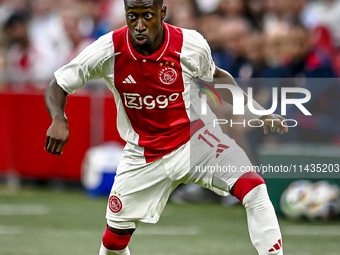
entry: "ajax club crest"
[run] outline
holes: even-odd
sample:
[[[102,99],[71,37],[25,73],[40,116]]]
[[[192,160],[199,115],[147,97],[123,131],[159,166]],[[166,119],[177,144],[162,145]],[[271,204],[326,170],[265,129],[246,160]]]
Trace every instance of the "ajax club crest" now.
[[[161,82],[167,85],[170,85],[174,83],[177,79],[178,75],[175,69],[171,67],[165,67],[159,71],[158,75]]]
[[[122,209],[122,203],[120,199],[116,196],[111,196],[109,200],[109,206],[110,210],[114,213],[117,213],[121,211]]]

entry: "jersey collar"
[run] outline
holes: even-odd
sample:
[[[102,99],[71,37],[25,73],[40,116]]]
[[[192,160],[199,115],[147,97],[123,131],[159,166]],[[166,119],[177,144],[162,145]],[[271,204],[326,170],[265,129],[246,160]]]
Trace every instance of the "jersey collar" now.
[[[159,50],[149,56],[145,56],[137,52],[133,46],[130,40],[129,31],[129,29],[126,30],[126,36],[127,44],[129,51],[130,54],[134,60],[147,59],[153,60],[155,61],[159,61],[165,53],[168,48],[170,41],[170,32],[167,24],[163,22],[163,25],[165,29],[165,38],[164,42]]]

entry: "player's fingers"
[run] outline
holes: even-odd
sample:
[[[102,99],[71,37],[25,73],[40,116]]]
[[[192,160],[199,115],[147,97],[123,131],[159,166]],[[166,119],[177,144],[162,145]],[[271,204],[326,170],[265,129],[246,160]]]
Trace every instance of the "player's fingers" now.
[[[283,131],[287,133],[288,131],[288,127],[286,122],[285,119],[282,123],[283,129]]]
[[[52,153],[52,149],[54,145],[54,138],[49,137],[49,138],[48,141],[49,139],[46,149],[49,153]]]
[[[48,144],[49,146],[50,138],[49,136],[48,136],[46,136],[45,145],[44,149],[47,150]]]
[[[277,129],[277,133],[282,134],[284,134],[284,129],[282,127],[278,127]]]
[[[288,127],[283,125],[284,124],[279,124],[281,125],[277,127],[277,133],[281,134],[285,134],[283,133],[288,132]]]
[[[61,142],[58,147],[57,146],[56,153],[57,155],[61,155],[64,147],[65,145],[65,143]]]
[[[275,133],[275,127],[274,126],[270,126],[271,132],[274,133]]]
[[[60,140],[56,139],[54,139],[54,141],[53,145],[51,149],[51,153],[53,154],[57,154],[57,149],[60,143]]]
[[[264,134],[268,134],[268,125],[265,124],[263,127],[264,131]]]
[[[276,117],[280,119],[281,124],[280,125],[280,130],[281,128],[280,134],[287,133],[288,131],[287,123],[285,119],[281,116],[280,115],[276,115]]]
[[[49,143],[47,147],[47,151],[52,154],[53,154],[57,153],[55,152],[57,147],[58,147],[59,143],[58,140],[52,137],[50,137],[50,139]]]

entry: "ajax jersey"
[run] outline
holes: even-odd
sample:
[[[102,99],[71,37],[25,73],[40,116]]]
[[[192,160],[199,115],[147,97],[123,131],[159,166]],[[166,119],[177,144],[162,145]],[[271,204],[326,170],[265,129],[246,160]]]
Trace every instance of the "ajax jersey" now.
[[[190,140],[190,124],[200,118],[197,109],[198,94],[199,88],[193,83],[193,79],[197,77],[204,80],[211,81],[215,70],[215,66],[211,56],[210,49],[206,41],[197,31],[178,28],[164,23],[165,39],[163,44],[159,50],[150,56],[145,56],[138,53],[131,44],[128,27],[126,26],[103,36],[87,48],[72,61],[55,72],[57,83],[68,93],[73,93],[90,79],[104,78],[106,83],[113,93],[117,109],[117,127],[121,137],[127,142],[124,152],[125,156],[133,159],[133,163],[148,163],[154,161],[175,150]]]

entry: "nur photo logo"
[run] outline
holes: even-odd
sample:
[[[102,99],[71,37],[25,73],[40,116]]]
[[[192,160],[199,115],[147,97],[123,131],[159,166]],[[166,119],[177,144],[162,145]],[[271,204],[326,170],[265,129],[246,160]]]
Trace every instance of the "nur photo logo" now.
[[[247,87],[247,105],[251,113],[255,115],[262,116],[272,114],[277,110],[279,103],[279,98],[281,111],[280,115],[285,116],[287,115],[287,105],[293,105],[299,109],[305,116],[312,116],[312,114],[308,111],[304,105],[311,99],[311,95],[310,91],[304,88],[290,87],[282,87],[280,90],[280,99],[279,97],[278,88],[272,88],[271,107],[268,109],[257,109],[255,101],[253,99],[253,87]],[[206,93],[201,95],[201,115],[207,115],[207,109],[208,105],[207,100],[207,94],[211,97],[215,105],[217,106],[216,100],[213,94],[214,93],[222,107],[222,100],[216,89],[219,89],[221,95],[221,89],[229,90],[232,96],[233,102],[233,115],[245,115],[245,95],[242,89],[233,85],[227,84],[215,84],[214,87],[203,83],[199,81],[200,89]],[[225,119],[214,119],[214,125],[231,123],[231,127],[236,124],[246,126],[246,121],[235,123],[231,120],[229,121]],[[262,127],[265,123],[259,119],[253,119],[248,121],[248,127]],[[298,121],[294,119],[287,119],[281,122],[284,127],[295,127],[298,125]],[[291,98],[292,93],[295,95],[299,94],[299,98]],[[252,125],[252,123],[260,123],[257,125]],[[288,126],[288,122],[294,123]],[[273,124],[275,120],[271,120]]]

